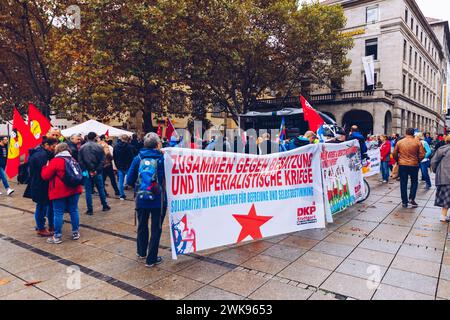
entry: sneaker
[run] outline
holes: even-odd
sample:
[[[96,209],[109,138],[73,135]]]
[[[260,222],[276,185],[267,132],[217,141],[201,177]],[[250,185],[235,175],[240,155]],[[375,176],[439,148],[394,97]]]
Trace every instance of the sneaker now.
[[[107,205],[108,206],[104,206],[102,210],[104,212],[110,211],[111,209],[111,207]]]
[[[403,209],[404,208],[408,208],[408,204],[402,204]]]
[[[87,210],[86,213],[86,215],[91,215],[92,216],[93,215],[93,211],[91,210]]]
[[[447,217],[442,217],[441,215],[440,221],[443,222],[450,222],[450,217],[446,216]]]
[[[15,190],[10,188],[8,188],[7,193],[8,197],[9,196],[13,193],[14,193]]]
[[[146,263],[145,266],[151,268],[149,267],[153,267],[160,264],[161,262],[162,264],[163,258],[161,257],[157,257],[157,260],[155,262],[151,263]]]
[[[62,239],[60,237],[56,237],[54,236],[52,237],[47,239],[47,243],[52,244],[58,244],[62,243]]]
[[[383,180],[383,181],[381,182],[385,184],[389,182],[387,180]]]
[[[411,207],[413,208],[417,208],[418,206],[418,205],[414,200],[410,200]]]
[[[55,234],[53,232],[49,231],[45,230],[47,229],[43,229],[41,230],[37,230],[37,234],[42,237],[51,237]]]
[[[140,256],[137,252],[136,255],[139,259],[144,259],[147,257],[145,256]]]
[[[80,238],[80,233],[78,232],[73,232],[72,235],[72,240],[79,240]]]

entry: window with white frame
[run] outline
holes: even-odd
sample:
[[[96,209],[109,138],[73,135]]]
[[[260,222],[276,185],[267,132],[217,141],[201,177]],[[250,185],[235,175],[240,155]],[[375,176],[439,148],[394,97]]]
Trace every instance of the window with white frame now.
[[[377,5],[373,5],[375,6],[370,6],[366,8],[366,23],[373,23],[378,22],[379,16],[379,6]]]

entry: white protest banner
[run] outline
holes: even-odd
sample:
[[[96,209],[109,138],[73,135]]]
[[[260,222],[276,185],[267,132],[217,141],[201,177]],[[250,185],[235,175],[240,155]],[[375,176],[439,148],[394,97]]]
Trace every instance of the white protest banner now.
[[[337,144],[325,143],[323,146],[321,157],[321,165],[322,169],[325,198],[325,206],[327,218],[327,222],[332,222],[332,215],[342,211],[349,207],[354,205],[357,201],[363,197],[364,191],[364,185],[362,173],[361,157],[359,150],[359,141],[353,140]]]
[[[324,204],[320,165],[320,145],[310,145],[286,152],[262,156],[212,151],[175,148],[165,149],[165,170],[172,252],[173,259],[180,255],[226,245],[309,229],[325,227]]]
[[[366,162],[363,167],[363,177],[369,177],[378,174],[380,174],[381,170],[381,157],[380,148],[370,148],[372,149],[368,149],[367,154],[369,159]]]

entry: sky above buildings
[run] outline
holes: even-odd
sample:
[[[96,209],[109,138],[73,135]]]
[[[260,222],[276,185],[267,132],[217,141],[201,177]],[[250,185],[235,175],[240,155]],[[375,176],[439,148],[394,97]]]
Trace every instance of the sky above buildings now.
[[[417,3],[426,17],[438,18],[438,19],[450,21],[450,1],[448,0],[416,0]]]

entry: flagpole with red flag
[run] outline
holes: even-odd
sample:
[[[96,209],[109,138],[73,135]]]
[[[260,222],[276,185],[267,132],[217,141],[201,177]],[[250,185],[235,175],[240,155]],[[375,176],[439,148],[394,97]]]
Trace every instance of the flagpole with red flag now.
[[[309,124],[309,129],[314,132],[318,132],[317,131],[325,122],[323,119],[317,112],[302,95],[300,98],[304,116],[304,120],[308,122]]]
[[[9,143],[8,152],[7,165],[5,171],[10,179],[14,177],[18,174],[19,170],[20,162],[20,156],[24,154],[26,159],[28,154],[28,150],[36,146],[36,140],[29,128],[19,113],[16,108],[14,108],[13,125]]]
[[[170,119],[171,118],[167,118],[167,125],[166,134],[166,138],[170,140],[170,139],[174,133],[177,138],[178,136],[178,135]]]
[[[46,135],[50,131],[51,127],[51,123],[41,112],[36,106],[31,103],[29,104],[28,119],[28,124],[30,128],[31,134],[35,137],[36,141],[36,145],[42,144],[42,137]]]

